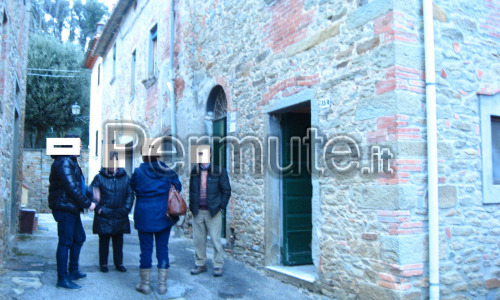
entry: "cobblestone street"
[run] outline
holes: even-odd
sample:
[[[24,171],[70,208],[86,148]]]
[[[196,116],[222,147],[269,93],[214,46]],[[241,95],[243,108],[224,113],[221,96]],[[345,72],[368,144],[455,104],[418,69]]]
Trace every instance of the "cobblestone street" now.
[[[136,231],[124,236],[124,263],[127,269],[126,273],[117,272],[113,267],[111,253],[109,259],[110,272],[101,274],[98,267],[98,236],[91,233],[92,213],[81,217],[88,237],[82,249],[80,260],[80,268],[88,277],[77,281],[83,288],[78,290],[57,289],[55,285],[57,279],[55,254],[57,245],[57,225],[51,214],[38,214],[38,230],[31,235],[27,234],[20,235],[15,247],[7,258],[6,265],[0,276],[0,299],[195,299],[222,299],[226,298],[247,299],[322,299],[305,290],[281,282],[232,259],[226,254],[225,273],[221,278],[214,278],[211,274],[210,259],[208,263],[209,272],[196,276],[190,275],[189,271],[193,264],[193,252],[192,241],[179,235],[179,231],[173,231],[170,243],[170,262],[171,266],[168,281],[168,293],[161,297],[157,292],[157,274],[154,266],[151,278],[153,293],[147,296],[135,291],[135,286],[139,281],[139,244]],[[209,259],[213,253],[209,252]]]

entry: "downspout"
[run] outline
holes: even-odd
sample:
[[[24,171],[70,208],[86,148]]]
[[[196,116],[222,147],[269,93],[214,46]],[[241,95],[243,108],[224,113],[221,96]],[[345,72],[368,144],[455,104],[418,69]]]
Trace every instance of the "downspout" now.
[[[425,54],[425,69],[426,91],[427,134],[427,152],[428,160],[427,164],[428,170],[428,205],[429,239],[429,298],[432,300],[439,299],[439,218],[438,195],[438,171],[437,148],[436,102],[435,63],[433,17],[433,4],[432,0],[423,0],[423,7],[424,34]]]
[[[169,90],[170,94],[169,98],[171,102],[171,135],[172,137],[176,136],[176,108],[175,89],[175,85],[174,78],[175,80],[174,67],[174,47],[175,25],[175,0],[171,0],[170,28],[170,69],[170,75]]]

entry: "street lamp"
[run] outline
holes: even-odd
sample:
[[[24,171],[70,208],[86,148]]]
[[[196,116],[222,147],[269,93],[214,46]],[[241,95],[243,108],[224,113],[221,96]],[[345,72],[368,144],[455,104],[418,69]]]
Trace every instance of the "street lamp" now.
[[[90,117],[91,116],[85,116],[81,117],[77,116],[80,114],[81,108],[76,101],[73,105],[71,105],[72,114],[76,117],[74,118],[77,119],[85,123],[87,123]]]
[[[74,115],[79,115],[80,113],[81,108],[76,101],[71,107],[72,113]]]

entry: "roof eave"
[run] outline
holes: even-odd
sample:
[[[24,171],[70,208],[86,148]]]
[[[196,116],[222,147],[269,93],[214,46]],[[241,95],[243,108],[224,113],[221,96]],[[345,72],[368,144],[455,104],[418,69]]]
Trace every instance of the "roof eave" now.
[[[135,0],[120,0],[116,5],[114,9],[101,34],[97,44],[95,48],[94,54],[99,56],[104,57],[108,50],[110,45],[114,38],[119,28],[124,17]]]

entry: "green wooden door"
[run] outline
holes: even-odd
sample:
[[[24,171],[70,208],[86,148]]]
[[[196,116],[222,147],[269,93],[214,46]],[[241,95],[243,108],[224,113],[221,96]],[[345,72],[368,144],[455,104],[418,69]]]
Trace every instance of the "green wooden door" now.
[[[213,162],[221,167],[226,168],[226,147],[225,143],[222,143],[214,140],[213,149]],[[224,118],[213,121],[213,136],[223,138],[226,136],[226,118]],[[224,210],[222,217],[222,230],[221,235],[224,239],[226,236],[226,215]]]
[[[283,206],[283,265],[291,265],[312,264],[311,242],[312,238],[312,218],[311,214],[312,210],[311,205],[312,191],[311,176],[307,169],[307,145],[297,142],[291,142],[291,137],[299,137],[301,140],[306,134],[307,130],[310,126],[310,114],[288,113],[282,115],[282,166],[287,166],[293,162],[293,170],[291,174],[284,172],[282,178]],[[301,151],[299,156],[299,146]]]

